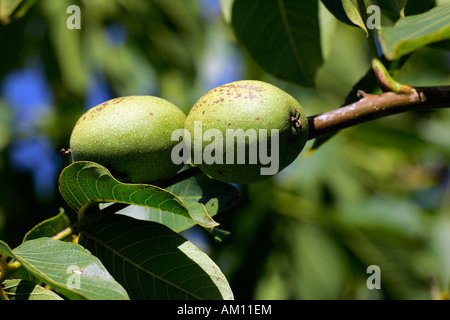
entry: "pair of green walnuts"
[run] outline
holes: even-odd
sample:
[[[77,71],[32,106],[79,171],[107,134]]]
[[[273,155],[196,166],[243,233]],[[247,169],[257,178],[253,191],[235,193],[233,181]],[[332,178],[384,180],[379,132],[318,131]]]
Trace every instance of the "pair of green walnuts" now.
[[[112,99],[90,109],[77,121],[70,139],[70,145],[73,161],[93,161],[105,166],[120,181],[132,183],[151,183],[155,184],[168,179],[177,173],[188,159],[210,177],[224,182],[244,184],[262,180],[282,170],[298,157],[308,138],[308,121],[299,103],[289,94],[273,85],[259,81],[244,80],[225,84],[209,91],[198,100],[187,116],[175,105],[161,98],[150,96],[129,96]],[[268,165],[269,159],[274,170],[269,174],[261,174]],[[178,138],[174,138],[174,132],[183,132]],[[197,163],[191,159],[201,157]]]

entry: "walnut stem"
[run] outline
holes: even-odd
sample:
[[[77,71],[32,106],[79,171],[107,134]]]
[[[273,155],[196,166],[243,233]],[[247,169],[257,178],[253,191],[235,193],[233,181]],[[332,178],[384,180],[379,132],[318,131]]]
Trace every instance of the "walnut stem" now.
[[[416,87],[408,93],[402,93],[386,92],[379,95],[367,94],[361,91],[358,94],[360,100],[352,104],[320,114],[308,117],[309,131],[308,139],[314,139],[320,136],[361,123],[383,117],[404,112],[410,111],[429,110],[439,108],[450,108],[450,86],[437,86],[435,87]]]

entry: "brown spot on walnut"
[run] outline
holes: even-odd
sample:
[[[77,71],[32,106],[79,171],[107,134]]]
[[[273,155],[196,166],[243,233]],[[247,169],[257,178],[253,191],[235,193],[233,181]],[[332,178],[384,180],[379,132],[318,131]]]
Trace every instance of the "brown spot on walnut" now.
[[[112,103],[117,104],[121,102],[127,98],[125,97],[119,97],[121,98],[117,98],[112,101],[114,102]]]

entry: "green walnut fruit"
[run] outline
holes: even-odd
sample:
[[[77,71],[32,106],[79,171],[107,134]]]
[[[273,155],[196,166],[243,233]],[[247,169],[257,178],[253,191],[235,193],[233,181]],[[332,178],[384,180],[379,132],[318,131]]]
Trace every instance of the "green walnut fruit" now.
[[[171,135],[174,130],[184,128],[185,114],[175,105],[161,98],[150,96],[127,96],[110,100],[90,109],[79,119],[74,128],[70,140],[70,145],[73,161],[91,161],[96,162],[108,168],[117,179],[124,182],[139,183],[152,183],[167,179],[179,171],[183,164],[174,164],[171,158],[171,150],[177,142],[171,140]]]
[[[262,180],[276,174],[295,160],[303,148],[308,138],[308,122],[306,116],[297,100],[280,88],[264,82],[247,80],[229,83],[211,90],[201,97],[192,108],[186,119],[185,128],[185,144],[189,144],[191,163],[198,166],[204,173],[217,180],[233,183],[250,183]]]

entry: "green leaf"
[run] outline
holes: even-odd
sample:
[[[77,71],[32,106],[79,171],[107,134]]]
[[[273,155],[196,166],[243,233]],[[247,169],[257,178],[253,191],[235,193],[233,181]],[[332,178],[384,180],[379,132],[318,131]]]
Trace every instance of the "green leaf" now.
[[[374,73],[372,68],[369,68],[365,75],[355,84],[350,92],[347,96],[343,105],[343,106],[348,105],[358,100],[357,92],[361,90],[361,91],[372,94],[377,94],[381,92],[377,78]],[[386,68],[387,68],[389,73],[393,78],[399,72],[404,63],[408,60],[409,56],[403,56],[400,60],[392,61],[383,61],[386,59],[382,59]],[[328,134],[321,136],[315,139],[307,155],[310,155],[316,151],[326,142],[336,135],[337,132],[333,132]]]
[[[267,72],[284,80],[305,86],[313,86],[316,73],[323,62],[323,52],[321,46],[321,34],[319,18],[319,1],[315,0],[300,1],[296,0],[280,0],[276,1],[258,0],[234,0],[231,19],[232,26],[238,40],[248,51],[253,59]]]
[[[212,217],[218,213],[226,210],[240,200],[240,193],[233,185],[215,180],[211,179],[203,174],[201,174],[187,179],[167,188],[167,191],[171,192],[184,202],[188,208],[191,215],[195,210],[199,210],[202,215],[205,209],[208,215]],[[152,221],[161,223],[167,226],[176,232],[180,232],[189,228],[196,224],[194,220],[177,215],[170,214],[162,210],[145,207],[135,206],[129,206],[118,212],[138,219]]]
[[[138,205],[155,208],[168,212],[192,219],[197,223],[206,227],[213,227],[219,225],[204,211],[200,212],[196,211],[190,214],[187,206],[175,195],[161,188],[155,186],[142,184],[130,184],[122,183],[115,179],[107,169],[97,163],[86,161],[74,162],[63,170],[59,179],[59,189],[61,194],[71,208],[78,212],[80,217],[82,217],[86,208],[91,205],[100,203],[109,202]]]
[[[8,279],[3,282],[3,288],[9,300],[62,300],[64,299],[54,292],[30,281],[17,279]]]
[[[404,16],[404,10],[408,0],[374,0],[375,4],[379,6],[382,10],[386,10],[391,12],[395,14],[398,18]]]
[[[155,222],[139,221],[132,218],[120,215],[111,215],[106,223],[98,223],[89,227],[81,233],[79,242],[101,259],[105,266],[111,273],[126,289],[131,299],[233,299],[233,294],[225,277],[217,266],[209,257],[180,235],[163,225]]]
[[[364,21],[363,17],[365,16],[360,12],[358,4],[358,0],[342,0],[342,4],[345,12],[346,12],[347,16],[351,22],[365,31],[366,35],[368,35],[368,31],[366,25],[366,21]]]
[[[384,27],[379,31],[380,41],[385,55],[388,59],[393,60],[398,58],[404,55],[415,51],[429,44],[443,40],[450,39],[450,3],[448,3],[434,8],[424,13],[406,17],[398,22],[392,27]]]
[[[116,300],[128,299],[128,296],[124,289],[110,275],[102,264],[100,260],[92,255],[80,245],[68,242],[64,242],[48,238],[41,238],[25,242],[12,251],[6,243],[0,241],[0,252],[20,262],[29,273],[61,294],[70,299],[109,299]]]
[[[53,217],[43,221],[31,229],[24,237],[23,242],[30,240],[39,238],[44,237],[51,237],[61,231],[70,226],[70,220],[69,218],[61,207],[59,214]]]
[[[22,17],[28,10],[37,0],[0,0],[0,21],[4,24],[10,23],[14,19]]]

